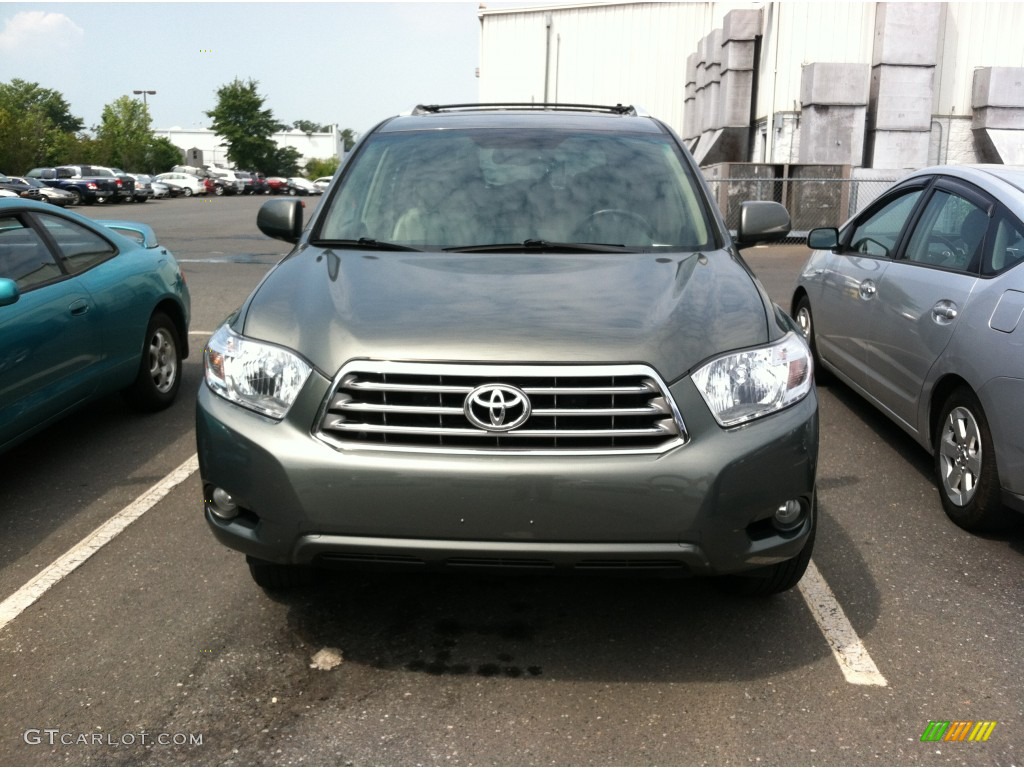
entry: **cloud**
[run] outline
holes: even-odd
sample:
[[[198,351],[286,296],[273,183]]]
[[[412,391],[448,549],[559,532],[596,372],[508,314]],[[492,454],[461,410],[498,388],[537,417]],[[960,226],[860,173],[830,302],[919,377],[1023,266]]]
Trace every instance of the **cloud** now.
[[[0,54],[14,54],[36,52],[43,50],[71,50],[84,38],[85,31],[64,14],[39,11],[27,11],[18,13],[6,20],[0,33]]]

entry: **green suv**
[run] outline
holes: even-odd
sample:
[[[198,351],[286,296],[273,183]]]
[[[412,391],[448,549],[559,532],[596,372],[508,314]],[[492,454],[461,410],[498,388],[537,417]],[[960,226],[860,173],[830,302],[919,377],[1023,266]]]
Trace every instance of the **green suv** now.
[[[264,233],[296,245],[208,342],[196,419],[206,521],[219,541],[246,554],[251,574],[267,590],[301,584],[323,567],[494,568],[612,571],[648,570],[724,576],[723,583],[747,593],[770,594],[795,586],[810,559],[817,517],[815,498],[818,423],[809,347],[791,319],[770,301],[737,248],[780,238],[789,231],[789,215],[775,202],[744,203],[736,237],[731,237],[690,154],[669,127],[633,108],[566,105],[456,105],[426,107],[383,121],[361,139],[308,223],[301,200],[272,200],[261,208],[257,224]]]

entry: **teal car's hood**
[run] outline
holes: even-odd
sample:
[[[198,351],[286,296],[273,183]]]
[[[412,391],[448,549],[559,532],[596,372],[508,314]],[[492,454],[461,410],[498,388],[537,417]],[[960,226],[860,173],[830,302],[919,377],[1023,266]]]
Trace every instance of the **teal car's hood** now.
[[[379,252],[323,249],[307,246],[281,263],[251,296],[233,325],[246,336],[282,345],[299,353],[329,377],[353,358],[452,362],[593,363],[647,362],[669,380],[680,377],[702,361],[728,351],[768,342],[769,309],[764,294],[744,266],[727,253],[522,254],[512,253],[466,254]]]

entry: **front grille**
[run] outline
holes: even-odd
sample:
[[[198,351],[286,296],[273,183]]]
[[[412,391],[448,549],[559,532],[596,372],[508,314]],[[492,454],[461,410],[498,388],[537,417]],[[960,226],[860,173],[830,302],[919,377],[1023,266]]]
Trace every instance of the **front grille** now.
[[[663,382],[647,366],[528,366],[423,364],[361,361],[346,366],[336,379],[318,424],[317,436],[337,447],[454,452],[552,452],[556,453],[661,452],[686,442],[683,424]],[[495,386],[524,394],[530,403],[530,414],[523,423],[508,430],[501,422],[507,414],[498,407],[479,406],[485,417],[500,422],[492,430],[473,423],[466,415],[467,396],[482,388],[488,393]]]

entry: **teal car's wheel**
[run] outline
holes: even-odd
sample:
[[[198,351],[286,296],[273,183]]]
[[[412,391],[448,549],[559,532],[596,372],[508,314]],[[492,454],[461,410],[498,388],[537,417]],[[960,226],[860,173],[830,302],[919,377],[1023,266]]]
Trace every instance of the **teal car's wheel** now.
[[[155,312],[151,319],[146,335],[137,378],[126,394],[131,402],[141,410],[156,411],[168,407],[175,399],[180,388],[182,367],[181,346],[178,329],[168,316],[161,312]]]
[[[945,512],[955,524],[971,532],[990,531],[1003,527],[1010,518],[1002,502],[993,441],[987,419],[976,395],[968,387],[959,387],[947,398],[941,409],[934,437],[934,465],[939,493]]]

